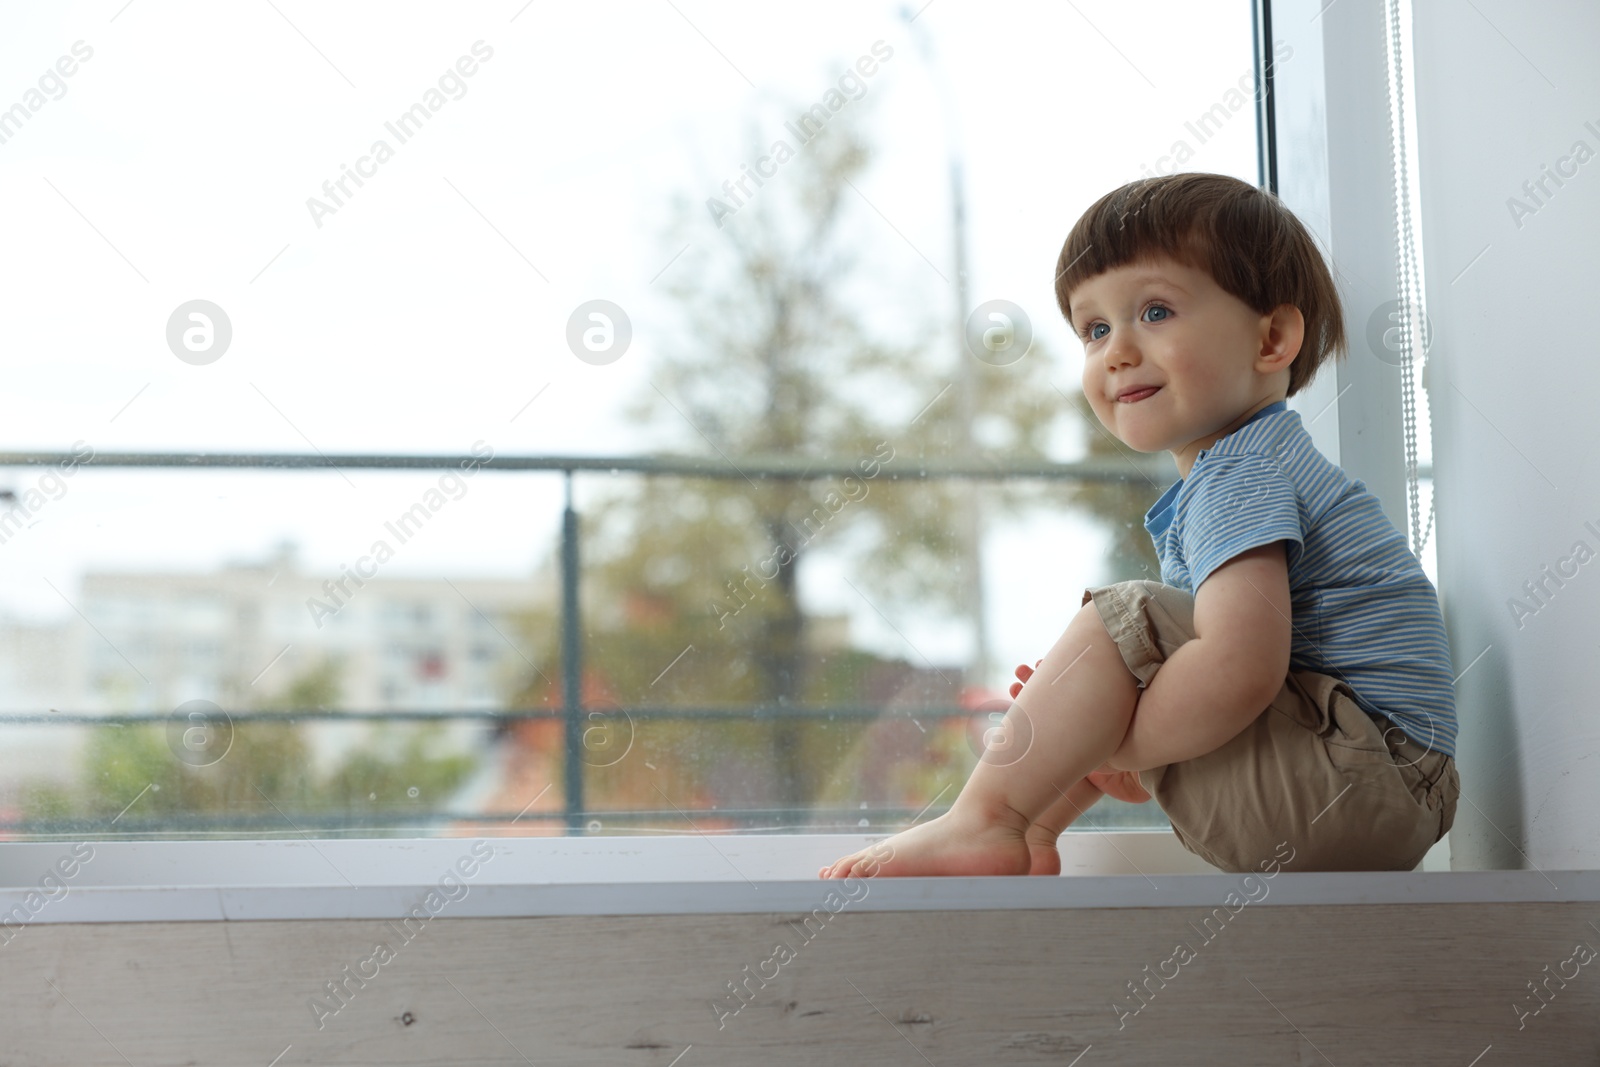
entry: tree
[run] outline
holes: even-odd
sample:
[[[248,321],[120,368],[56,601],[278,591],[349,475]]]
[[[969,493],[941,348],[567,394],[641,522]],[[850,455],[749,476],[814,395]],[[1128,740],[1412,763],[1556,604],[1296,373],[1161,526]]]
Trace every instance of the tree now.
[[[821,657],[806,671],[806,621],[798,588],[802,565],[821,547],[849,557],[860,595],[885,616],[961,610],[963,548],[950,517],[966,498],[951,480],[892,480],[890,475],[930,460],[1047,460],[1053,437],[1083,431],[1084,404],[1065,404],[1048,379],[1053,361],[1041,342],[1020,362],[1000,367],[977,361],[970,379],[981,443],[975,456],[958,455],[960,405],[953,402],[947,292],[928,293],[933,317],[904,325],[888,340],[871,329],[857,292],[861,226],[883,226],[857,190],[872,158],[857,104],[838,115],[736,214],[721,220],[718,246],[702,269],[673,271],[662,284],[683,315],[676,341],[665,344],[648,386],[628,404],[627,415],[672,450],[727,461],[727,478],[643,477],[610,493],[585,515],[582,545],[590,632],[584,648],[625,701],[774,706],[851,701]],[[983,486],[984,506],[1001,513],[1077,500],[1123,527],[1138,497],[1106,487],[1000,482]],[[769,727],[778,803],[802,805],[821,777],[804,755],[802,728],[792,721],[774,720]],[[796,456],[866,461],[861,478],[814,481],[741,476],[741,465]],[[663,247],[680,250],[693,236],[703,207],[680,194]],[[963,678],[947,668],[930,702],[954,704]],[[891,425],[882,415],[886,397],[917,417]],[[541,701],[533,686],[524,701]]]

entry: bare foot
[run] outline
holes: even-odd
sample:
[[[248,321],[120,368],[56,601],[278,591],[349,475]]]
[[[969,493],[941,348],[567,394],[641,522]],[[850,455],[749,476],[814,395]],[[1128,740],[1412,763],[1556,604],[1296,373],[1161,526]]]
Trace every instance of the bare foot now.
[[[1031,867],[1030,850],[1021,828],[951,810],[921,825],[915,826],[819,870],[820,878],[924,876],[949,875],[965,876],[1026,875]]]
[[[1027,873],[1031,876],[1058,876],[1061,872],[1061,862],[1056,843],[1059,835],[1036,823],[1028,828],[1024,836],[1029,850],[1030,866]]]

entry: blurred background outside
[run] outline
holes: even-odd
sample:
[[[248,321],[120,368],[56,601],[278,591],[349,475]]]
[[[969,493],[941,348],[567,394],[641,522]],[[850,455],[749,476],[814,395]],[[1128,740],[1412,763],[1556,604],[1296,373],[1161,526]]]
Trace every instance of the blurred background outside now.
[[[1050,5],[621,3],[604,7],[141,4],[8,9],[0,56],[24,113],[0,122],[0,184],[11,204],[0,349],[7,366],[0,491],[0,835],[180,838],[892,830],[948,805],[975,764],[1017,664],[1043,656],[1092,584],[1160,573],[1141,517],[1175,474],[1168,459],[1126,452],[1103,431],[1080,395],[1081,351],[1053,304],[1054,260],[1072,223],[1099,195],[1142,174],[1207,169],[1258,181],[1248,3]],[[1158,808],[1104,800],[1075,829],[1166,825]],[[219,467],[181,459],[237,453],[303,457]],[[63,56],[76,57],[71,77],[27,81]],[[15,461],[24,452],[72,457],[51,466]],[[405,466],[413,456],[458,457],[451,466]],[[122,452],[168,458],[115,466]]]

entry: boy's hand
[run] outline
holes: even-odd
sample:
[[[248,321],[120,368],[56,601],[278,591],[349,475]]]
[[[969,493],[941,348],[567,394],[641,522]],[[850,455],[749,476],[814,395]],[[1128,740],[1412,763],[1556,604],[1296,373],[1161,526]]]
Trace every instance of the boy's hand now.
[[[1033,674],[1037,666],[1042,663],[1042,659],[1037,661],[1034,669],[1024,665],[1019,665],[1014,672],[1019,681],[1011,684],[1009,692],[1013,700],[1017,697],[1024,684]]]

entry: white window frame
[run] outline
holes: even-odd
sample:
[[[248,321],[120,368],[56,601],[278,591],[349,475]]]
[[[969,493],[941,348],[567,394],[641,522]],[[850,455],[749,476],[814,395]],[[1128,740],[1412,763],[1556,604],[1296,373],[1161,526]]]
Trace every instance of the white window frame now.
[[[1405,496],[1402,409],[1395,369],[1378,358],[1367,343],[1367,322],[1374,309],[1397,296],[1395,230],[1386,57],[1381,48],[1384,0],[1328,5],[1311,0],[1272,0],[1272,39],[1293,48],[1291,57],[1275,65],[1272,96],[1278,195],[1312,231],[1332,267],[1344,306],[1348,356],[1325,368],[1287,405],[1300,413],[1317,448],[1378,496],[1390,521],[1402,532],[1409,527]]]

